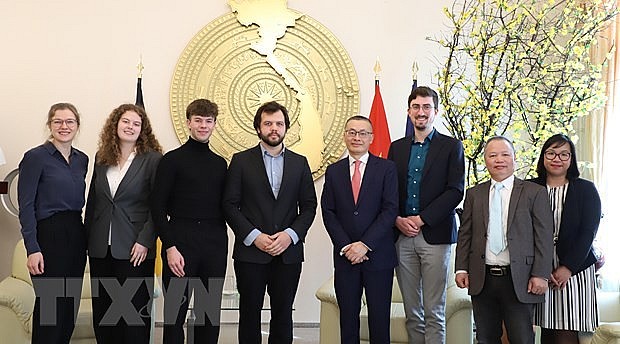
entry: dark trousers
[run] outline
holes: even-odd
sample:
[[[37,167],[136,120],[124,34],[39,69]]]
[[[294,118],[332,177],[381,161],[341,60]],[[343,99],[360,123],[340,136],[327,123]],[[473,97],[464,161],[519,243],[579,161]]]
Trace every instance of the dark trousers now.
[[[533,319],[534,304],[521,303],[518,299],[514,291],[513,281],[509,273],[503,276],[492,276],[487,272],[484,286],[480,294],[472,297],[473,314],[476,325],[476,336],[479,344],[490,344],[501,343],[502,331],[502,322],[504,322],[509,340],[511,344],[534,344]]]
[[[163,265],[162,277],[165,291],[164,300],[164,325],[163,344],[180,344],[185,343],[185,336],[182,328],[186,318],[190,298],[193,293],[193,312],[196,318],[192,326],[188,331],[193,331],[193,343],[217,343],[219,338],[221,301],[224,279],[226,272],[228,241],[226,227],[222,224],[207,223],[199,220],[179,219],[174,219],[171,223],[176,236],[176,247],[183,256],[185,263],[184,269],[185,277],[179,278],[174,275],[169,267],[165,250],[162,251]]]
[[[284,264],[280,256],[276,256],[267,264],[259,264],[237,261],[234,264],[238,291],[240,295],[239,306],[239,319],[238,338],[240,344],[260,344],[262,339],[261,330],[261,314],[266,290],[270,297],[271,318],[270,323],[268,344],[281,344],[292,343],[293,337],[293,326],[292,315],[293,305],[299,282],[301,271],[301,263]]]
[[[36,297],[33,313],[32,344],[54,344],[69,343],[74,329],[80,302],[83,276],[86,260],[86,240],[80,212],[65,211],[55,214],[48,218],[38,221],[37,226],[37,238],[44,261],[44,273],[40,275],[31,275]]]
[[[335,290],[340,313],[341,344],[356,344],[360,342],[360,314],[362,291],[365,290],[366,303],[368,308],[368,322],[370,338],[370,343],[377,344],[390,344],[390,320],[392,289],[394,270],[388,269],[369,271],[362,269],[362,263],[343,269],[336,269],[334,280]]]
[[[154,282],[154,271],[155,259],[147,259],[138,266],[134,267],[128,260],[117,259],[113,258],[109,248],[105,258],[90,258],[89,262],[90,266],[93,316],[93,320],[95,336],[98,344],[148,344],[150,339],[152,298]]]

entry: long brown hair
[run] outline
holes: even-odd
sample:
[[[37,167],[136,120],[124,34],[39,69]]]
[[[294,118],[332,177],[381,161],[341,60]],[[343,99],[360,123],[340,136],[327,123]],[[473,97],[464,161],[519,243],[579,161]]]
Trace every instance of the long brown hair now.
[[[131,104],[123,104],[112,111],[105,123],[100,134],[96,159],[97,163],[106,166],[113,166],[118,164],[121,154],[119,142],[120,141],[117,133],[118,123],[121,117],[125,112],[130,111],[137,113],[140,117],[142,122],[140,135],[137,140],[135,149],[137,154],[143,154],[148,152],[155,151],[162,153],[162,148],[160,144],[153,133],[151,125],[145,110],[141,107]]]

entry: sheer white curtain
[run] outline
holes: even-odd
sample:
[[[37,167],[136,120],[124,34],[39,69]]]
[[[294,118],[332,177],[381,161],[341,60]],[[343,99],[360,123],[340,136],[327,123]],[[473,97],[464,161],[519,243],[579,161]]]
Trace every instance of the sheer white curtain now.
[[[617,46],[609,60],[604,76],[607,87],[607,94],[608,100],[605,107],[580,121],[579,126],[578,158],[582,161],[587,161],[591,163],[591,168],[581,168],[583,177],[592,180],[597,186],[602,199],[603,211],[603,216],[595,244],[601,248],[605,257],[605,264],[601,272],[605,283],[617,286],[620,279],[620,250],[617,245],[620,241],[620,150],[618,146],[618,141],[613,138],[620,133],[620,55],[617,45],[619,40],[620,16],[616,18],[600,37],[598,46],[592,48],[593,57],[599,60],[603,60],[611,47]]]

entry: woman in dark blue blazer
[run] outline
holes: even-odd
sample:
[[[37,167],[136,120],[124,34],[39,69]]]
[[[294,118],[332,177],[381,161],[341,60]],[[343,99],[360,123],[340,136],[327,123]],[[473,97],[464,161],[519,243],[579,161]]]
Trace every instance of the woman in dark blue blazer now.
[[[554,248],[553,271],[549,281],[550,287],[547,293],[545,302],[536,306],[534,322],[542,328],[541,343],[579,343],[578,331],[593,332],[598,323],[598,317],[595,287],[595,266],[596,258],[593,251],[592,244],[598,229],[601,216],[601,203],[597,190],[592,182],[579,178],[574,144],[566,135],[556,134],[547,140],[542,148],[537,167],[538,178],[533,181],[547,187],[554,218]]]

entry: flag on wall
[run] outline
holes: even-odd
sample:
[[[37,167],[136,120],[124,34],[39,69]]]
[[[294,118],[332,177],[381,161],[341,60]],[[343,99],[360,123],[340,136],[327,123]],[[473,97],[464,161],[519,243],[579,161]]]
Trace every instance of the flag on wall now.
[[[137,87],[136,96],[135,105],[142,107],[144,110],[145,108],[143,96],[142,89],[142,78],[140,75],[137,79]]]
[[[405,136],[413,136],[414,132],[413,124],[412,124],[407,111],[406,118],[406,129]],[[415,78],[413,81],[412,88],[412,93],[417,87],[417,81]]]
[[[390,134],[383,102],[380,91],[379,80],[375,80],[375,93],[370,113],[369,118],[373,125],[373,133],[374,138],[369,148],[370,153],[383,158],[387,158],[388,152],[391,142]]]
[[[142,89],[142,74],[144,67],[142,63],[142,59],[140,59],[140,62],[137,67],[138,71],[138,76],[137,80],[135,105],[139,106],[145,109],[143,94]],[[155,273],[156,276],[162,276],[162,268],[163,264],[161,256],[161,252],[162,246],[161,242],[159,238],[157,238],[156,243]]]

